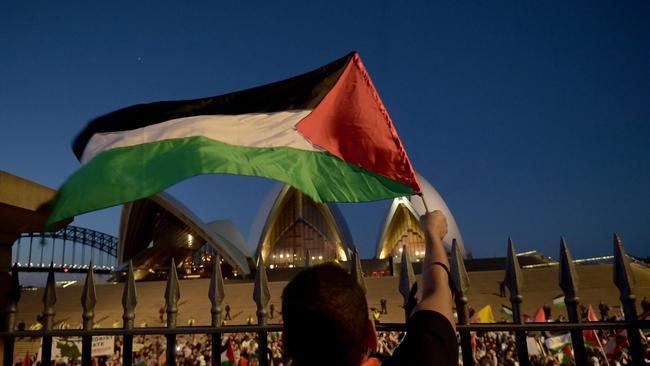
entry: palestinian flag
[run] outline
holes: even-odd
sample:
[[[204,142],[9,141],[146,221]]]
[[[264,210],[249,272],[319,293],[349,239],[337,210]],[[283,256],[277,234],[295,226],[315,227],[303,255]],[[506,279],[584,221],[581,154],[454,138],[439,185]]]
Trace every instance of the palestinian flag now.
[[[508,317],[512,319],[513,315],[513,312],[511,308],[503,304],[502,303],[500,311],[503,315]]]
[[[538,323],[543,323],[547,322],[545,311],[543,306],[541,306],[537,311],[532,321]]]
[[[235,354],[234,350],[230,341],[228,341],[227,347],[225,351],[222,352],[220,356],[221,366],[234,366],[236,365]]]
[[[558,295],[552,299],[553,305],[556,307],[564,307],[565,305],[564,299],[565,301],[564,295]]]
[[[562,335],[547,338],[545,341],[545,345],[558,360],[561,364],[565,364],[573,361],[573,354],[571,337],[570,332]]]
[[[102,116],[90,122],[73,143],[73,151],[83,165],[59,189],[48,224],[83,213],[151,196],[185,179],[202,174],[221,173],[271,178],[292,185],[318,202],[357,202],[379,200],[420,193],[421,189],[411,164],[393,124],[358,54],[352,53],[318,69],[289,79],[237,92],[195,100],[167,101],[135,105]]]
[[[603,347],[597,332],[591,328],[587,330],[583,330],[583,337],[586,346],[592,348],[597,349],[602,351]],[[587,315],[587,322],[598,322],[598,319],[591,305],[589,305]]]

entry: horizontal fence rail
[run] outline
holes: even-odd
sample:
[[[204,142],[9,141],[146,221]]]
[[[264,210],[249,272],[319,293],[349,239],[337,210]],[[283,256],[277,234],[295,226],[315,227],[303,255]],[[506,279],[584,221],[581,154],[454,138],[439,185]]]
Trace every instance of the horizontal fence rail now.
[[[135,328],[134,323],[137,295],[132,263],[129,262],[122,298],[122,328],[93,328],[94,312],[96,301],[93,266],[89,265],[81,297],[82,317],[82,329],[53,329],[56,300],[54,273],[51,265],[43,297],[42,329],[35,331],[16,330],[15,322],[20,293],[17,265],[13,267],[7,305],[4,311],[5,328],[0,331],[0,336],[4,341],[4,365],[13,364],[15,339],[22,337],[42,337],[41,363],[48,366],[51,362],[51,349],[53,337],[82,337],[81,365],[92,365],[92,336],[123,336],[122,365],[133,365],[133,336],[161,335],[166,338],[166,358],[168,366],[176,362],[176,336],[180,334],[207,334],[212,340],[211,365],[220,365],[222,335],[226,333],[256,333],[259,337],[258,359],[261,366],[269,365],[267,333],[282,331],[282,324],[267,325],[267,306],[271,298],[264,263],[260,256],[257,261],[257,272],[252,296],[257,306],[257,325],[223,325],[225,292],[218,256],[213,256],[213,269],[207,294],[210,301],[211,324],[207,326],[191,326],[177,327],[178,303],[181,297],[175,262],[171,262],[164,296],[167,321],[166,327]],[[475,365],[471,341],[471,332],[514,332],[517,355],[520,366],[530,365],[526,338],[528,333],[544,331],[570,331],[576,366],[589,365],[583,335],[584,330],[626,329],[633,365],[644,365],[644,350],[640,330],[644,328],[650,328],[650,320],[638,320],[635,303],[636,299],[632,291],[633,281],[629,259],[618,236],[614,234],[613,247],[613,280],[619,291],[625,319],[621,321],[582,322],[579,314],[578,279],[576,269],[564,238],[560,243],[559,285],[564,295],[564,300],[569,321],[550,323],[525,323],[521,312],[523,277],[512,240],[508,240],[507,259],[504,283],[509,291],[513,323],[470,324],[467,294],[470,284],[459,246],[454,239],[451,254],[451,272],[450,285],[453,291],[458,319],[456,328],[460,336],[463,365]],[[399,286],[399,290],[404,299],[405,320],[416,304],[417,284],[407,249],[403,250]],[[351,270],[352,274],[365,290],[365,282],[358,254],[353,252]],[[406,331],[405,323],[382,323],[376,325],[377,331]],[[305,267],[311,266],[310,261],[305,261]]]

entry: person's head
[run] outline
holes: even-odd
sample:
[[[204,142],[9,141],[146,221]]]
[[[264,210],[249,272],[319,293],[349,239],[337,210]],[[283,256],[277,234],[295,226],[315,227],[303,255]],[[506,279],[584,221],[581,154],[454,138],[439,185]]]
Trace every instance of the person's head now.
[[[285,287],[282,297],[283,334],[285,351],[297,366],[314,365],[333,365],[356,366],[361,363],[368,351],[376,346],[376,334],[368,315],[368,307],[364,292],[354,278],[338,265],[331,263],[316,266],[303,270]]]

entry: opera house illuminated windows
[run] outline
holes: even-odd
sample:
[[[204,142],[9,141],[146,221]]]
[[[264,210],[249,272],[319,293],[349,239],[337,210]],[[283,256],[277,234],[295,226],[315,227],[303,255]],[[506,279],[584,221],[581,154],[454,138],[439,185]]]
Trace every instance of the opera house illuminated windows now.
[[[150,197],[125,204],[122,210],[118,248],[118,259],[119,263],[133,262],[136,280],[165,278],[172,257],[175,261],[180,278],[194,278],[206,275],[211,268],[211,254],[218,254],[222,257],[221,268],[225,277],[233,277],[237,274],[250,275],[249,256],[243,237],[230,221],[220,220],[205,224],[186,207],[165,192]]]
[[[307,196],[286,184],[277,184],[266,197],[260,206],[249,233],[248,242],[230,220],[218,220],[205,223],[186,207],[167,193],[163,193],[125,204],[122,211],[118,248],[118,262],[125,266],[128,261],[132,261],[137,279],[163,279],[173,257],[181,278],[207,277],[211,271],[211,257],[216,254],[222,257],[221,266],[222,272],[226,278],[250,278],[257,259],[261,255],[267,268],[278,275],[295,272],[288,269],[304,267],[307,252],[313,265],[329,261],[349,261],[355,248],[347,224],[336,204],[315,203]],[[419,225],[419,217],[425,210],[420,196],[393,198],[381,228],[374,260],[386,269],[390,263],[400,263],[404,246],[413,262],[421,260],[424,255],[424,237]],[[464,257],[471,257],[464,247],[462,237],[453,216],[440,195],[422,176],[417,175],[429,210],[441,210],[447,218],[449,232],[442,242],[449,253],[453,239],[457,239]]]
[[[448,232],[443,241],[447,254],[451,252],[452,241],[456,239],[462,254],[465,258],[471,258],[471,255],[465,248],[462,236],[453,215],[440,195],[427,180],[416,172],[417,177],[422,189],[422,196],[400,197],[393,199],[381,228],[375,256],[378,259],[386,259],[390,258],[397,263],[401,262],[403,249],[405,246],[412,263],[421,260],[424,256],[424,236],[419,224],[419,217],[426,211],[421,197],[426,200],[428,209],[432,211],[439,210],[446,215],[448,226]]]
[[[331,261],[344,261],[348,259],[351,242],[344,220],[335,205],[315,203],[308,197],[291,187],[284,185],[272,192],[265,205],[262,205],[258,217],[266,223],[259,222],[253,226],[263,228],[259,235],[253,234],[252,238],[257,238],[258,254],[262,254],[268,269],[302,267],[306,260],[305,256],[308,251],[313,264]]]
[[[424,235],[414,214],[405,205],[399,204],[386,229],[384,247],[388,254],[393,257],[395,262],[401,261],[404,246],[408,252],[410,258],[414,261],[420,261],[424,256]]]

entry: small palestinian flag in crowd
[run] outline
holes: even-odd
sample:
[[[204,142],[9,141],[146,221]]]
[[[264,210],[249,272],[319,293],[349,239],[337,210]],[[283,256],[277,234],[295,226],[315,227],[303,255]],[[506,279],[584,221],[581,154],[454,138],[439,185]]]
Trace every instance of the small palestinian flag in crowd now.
[[[596,331],[592,329],[583,331],[583,336],[586,346],[600,350],[604,350],[602,344],[598,336]],[[589,305],[587,313],[587,322],[598,322],[598,319],[591,305]]]
[[[502,304],[500,310],[501,314],[511,319],[512,319],[513,315],[513,312],[511,308],[507,306]]]
[[[614,358],[628,343],[627,330],[623,329],[618,329],[615,335],[609,337],[609,341],[605,344],[604,349],[605,354],[610,358]],[[642,342],[646,343],[646,338],[643,332],[639,330]]]
[[[545,344],[551,353],[557,357],[558,361],[562,364],[573,362],[574,357],[573,353],[571,336],[570,332],[565,334],[545,339]]]
[[[532,321],[534,322],[538,322],[543,323],[547,322],[546,314],[542,305],[537,311]]]
[[[236,365],[235,354],[232,344],[229,339],[226,349],[226,350],[221,353],[221,366],[234,366]]]
[[[197,175],[220,173],[270,178],[293,186],[317,202],[360,202],[387,199],[420,193],[421,189],[412,166],[391,119],[358,54],[355,52],[313,71],[285,80],[241,91],[200,99],[139,104],[115,111],[91,121],[73,142],[73,151],[83,166],[64,182],[55,198],[47,225],[84,213],[151,196],[183,180]]]

